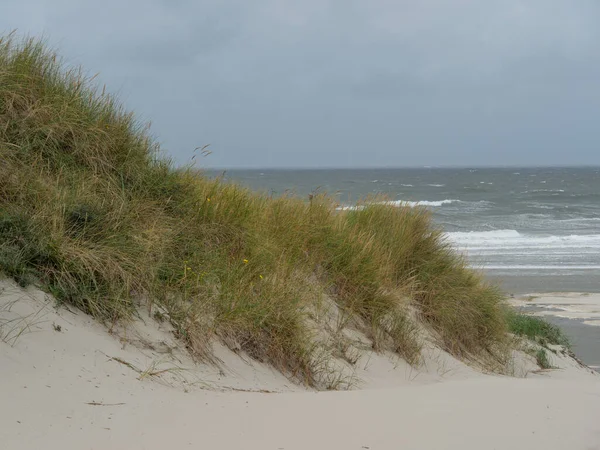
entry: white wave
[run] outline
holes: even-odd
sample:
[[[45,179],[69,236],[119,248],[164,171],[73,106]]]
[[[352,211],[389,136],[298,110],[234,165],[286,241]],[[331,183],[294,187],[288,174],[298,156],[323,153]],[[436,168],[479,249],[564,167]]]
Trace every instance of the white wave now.
[[[600,270],[600,234],[545,235],[537,234],[524,234],[512,229],[503,229],[488,231],[456,232],[446,232],[447,241],[459,251],[465,253],[474,268],[496,271],[498,273],[531,275],[536,271],[547,276],[562,275],[569,273],[586,273],[590,276]]]
[[[461,200],[451,199],[447,199],[439,201],[405,201],[401,200],[382,202],[377,203],[380,204],[384,204],[394,206],[409,206],[413,207],[418,206],[432,206],[437,207],[449,204],[456,203],[461,203]]]
[[[528,190],[521,192],[522,194],[533,193],[540,193],[544,192],[553,193],[562,193],[566,191],[562,189],[535,189],[530,191]]]
[[[581,217],[581,218],[562,219],[556,220],[559,222],[581,222],[596,221],[600,221],[600,217],[596,217],[590,218]]]
[[[412,187],[415,185],[409,184],[401,184],[401,186],[406,187]]]
[[[536,209],[553,210],[555,209],[555,207],[542,204],[534,203],[530,203],[529,206]]]
[[[554,261],[559,260],[585,257],[590,256],[600,256],[597,248],[581,246],[569,246],[560,248],[536,247],[526,247],[521,245],[517,246],[487,247],[469,247],[469,251],[474,253],[481,259],[484,257],[495,257],[500,255],[504,257],[508,256],[512,258],[526,258],[530,259],[543,257],[546,260],[550,260]],[[578,251],[574,252],[575,248]]]
[[[435,187],[443,187],[446,185],[444,184],[428,184],[428,186]]]
[[[423,206],[438,207],[449,204],[456,203],[463,203],[459,200],[453,199],[447,199],[439,201],[406,201],[400,200],[377,202],[373,204],[380,205],[387,205],[397,207],[407,206],[412,207]],[[346,211],[351,210],[360,210],[364,209],[368,205],[346,205],[335,208],[338,210]]]
[[[363,209],[366,207],[363,205],[351,206],[345,205],[347,206],[340,206],[336,208],[336,210],[341,211],[358,211]]]
[[[596,249],[600,252],[600,234],[588,235],[566,235],[562,236],[554,235],[524,235],[515,230],[495,230],[493,231],[471,232],[450,232],[446,234],[450,242],[461,248],[471,252],[476,251],[497,249],[499,253],[507,250],[544,248],[548,250],[557,249]]]

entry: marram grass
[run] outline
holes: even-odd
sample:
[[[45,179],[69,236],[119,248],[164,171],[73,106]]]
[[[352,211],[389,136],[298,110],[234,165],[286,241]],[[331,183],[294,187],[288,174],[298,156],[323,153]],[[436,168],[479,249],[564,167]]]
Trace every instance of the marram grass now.
[[[270,198],[218,180],[210,180],[192,169],[177,169],[159,154],[159,147],[144,127],[111,96],[84,76],[81,70],[69,69],[37,39],[17,40],[10,36],[0,41],[0,271],[24,285],[34,282],[62,302],[72,304],[108,323],[126,319],[144,302],[163,320],[169,320],[190,351],[200,358],[211,359],[211,341],[217,339],[310,384],[318,385],[318,370],[325,365],[314,356],[322,353],[314,322],[324,298],[334,301],[352,325],[371,336],[375,350],[392,350],[414,364],[419,360],[418,322],[431,329],[443,347],[458,356],[481,358],[492,353],[505,342],[506,326],[501,293],[484,283],[446,243],[440,230],[431,224],[428,213],[420,208],[373,205],[360,210],[338,212],[332,199],[320,195],[308,201],[291,197]]]

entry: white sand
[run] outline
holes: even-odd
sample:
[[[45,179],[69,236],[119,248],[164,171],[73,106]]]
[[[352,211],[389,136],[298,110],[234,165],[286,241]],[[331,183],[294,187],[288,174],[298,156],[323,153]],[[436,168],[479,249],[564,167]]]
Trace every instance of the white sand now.
[[[427,349],[424,367],[417,371],[385,355],[365,355],[358,364],[357,375],[364,380],[361,390],[342,392],[310,392],[290,383],[284,376],[260,364],[248,362],[221,347],[216,349],[222,368],[193,364],[167,332],[149,319],[119,333],[120,339],[81,313],[55,310],[39,291],[29,290],[26,294],[11,283],[0,281],[0,335],[6,342],[0,342],[0,448],[9,450],[32,449],[66,450],[101,449],[247,449],[251,450],[334,449],[600,449],[600,377],[570,358],[552,355],[552,362],[562,369],[529,374],[525,379],[480,374],[439,350]],[[515,361],[521,372],[534,367],[522,355]],[[163,369],[172,369],[154,377],[138,371],[158,372]],[[231,390],[267,390],[279,393],[239,392]],[[137,371],[109,357],[131,363]],[[186,370],[171,370],[176,366]]]

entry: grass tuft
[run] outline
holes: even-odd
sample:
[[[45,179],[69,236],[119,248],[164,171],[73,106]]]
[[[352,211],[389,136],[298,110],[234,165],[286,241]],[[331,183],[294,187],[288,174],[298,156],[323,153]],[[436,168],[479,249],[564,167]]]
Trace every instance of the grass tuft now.
[[[544,346],[551,345],[560,345],[570,349],[571,345],[567,336],[564,335],[560,328],[548,322],[541,318],[530,315],[510,311],[507,315],[508,328],[510,332],[518,336],[523,336]]]
[[[546,349],[542,348],[539,348],[535,353],[535,355],[536,361],[539,367],[543,369],[549,369],[553,368],[553,367],[548,357]]]

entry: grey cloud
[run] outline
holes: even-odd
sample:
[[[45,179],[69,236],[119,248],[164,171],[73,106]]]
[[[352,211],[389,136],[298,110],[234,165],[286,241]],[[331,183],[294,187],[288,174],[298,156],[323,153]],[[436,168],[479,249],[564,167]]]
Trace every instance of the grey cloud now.
[[[600,164],[600,154],[595,147],[600,137],[593,120],[600,112],[600,27],[600,4],[594,1],[514,0],[466,1],[449,0],[409,1],[371,0],[141,1],[120,2],[113,0],[101,2],[10,0],[0,4],[0,28],[45,35],[72,62],[82,63],[122,97],[128,107],[135,109],[144,120],[152,119],[154,132],[179,162],[188,160],[194,147],[210,142],[214,153],[204,163],[216,166],[303,166],[551,164]]]

